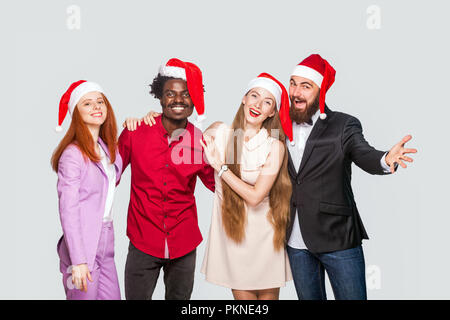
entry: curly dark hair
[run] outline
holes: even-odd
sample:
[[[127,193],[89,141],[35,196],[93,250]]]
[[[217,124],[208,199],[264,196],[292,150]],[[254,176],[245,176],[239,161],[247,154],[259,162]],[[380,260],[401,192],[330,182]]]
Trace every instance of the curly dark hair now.
[[[155,98],[160,99],[162,98],[163,94],[163,89],[166,82],[170,80],[177,79],[184,80],[184,79],[165,76],[164,76],[158,73],[158,74],[153,80],[152,84],[150,84],[151,89],[150,94],[154,96]],[[204,88],[204,84],[203,87],[203,92],[205,92]]]
[[[152,84],[150,84],[151,89],[150,94],[152,94],[155,98],[160,99],[161,99],[163,94],[163,90],[165,83],[169,80],[176,79],[176,78],[165,76],[162,75],[158,73],[158,74],[153,80]]]

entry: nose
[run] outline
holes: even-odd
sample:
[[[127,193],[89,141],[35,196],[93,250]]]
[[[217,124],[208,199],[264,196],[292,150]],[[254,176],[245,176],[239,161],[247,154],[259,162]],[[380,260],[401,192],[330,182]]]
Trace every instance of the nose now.
[[[184,101],[182,96],[181,94],[177,94],[176,96],[175,94],[174,101],[178,103],[178,102],[182,102]]]
[[[302,91],[300,86],[296,86],[294,92],[294,96],[297,97],[302,97]]]

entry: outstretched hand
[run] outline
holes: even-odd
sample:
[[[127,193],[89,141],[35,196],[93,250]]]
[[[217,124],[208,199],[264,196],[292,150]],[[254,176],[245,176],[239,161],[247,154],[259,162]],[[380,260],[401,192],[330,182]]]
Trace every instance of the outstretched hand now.
[[[399,164],[403,169],[407,167],[403,161],[409,162],[413,162],[413,159],[405,155],[409,153],[415,153],[418,151],[415,149],[408,149],[403,146],[412,139],[412,135],[406,135],[400,142],[393,146],[385,158],[386,163],[390,168],[391,173],[395,173],[395,163]]]

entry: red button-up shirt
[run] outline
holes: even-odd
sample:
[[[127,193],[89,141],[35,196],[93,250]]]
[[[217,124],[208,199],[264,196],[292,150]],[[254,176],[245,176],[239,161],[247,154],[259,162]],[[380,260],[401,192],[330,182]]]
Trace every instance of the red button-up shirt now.
[[[205,186],[214,192],[214,170],[205,160],[202,147],[199,142],[202,137],[202,132],[189,122],[178,138],[169,142],[169,136],[163,125],[160,116],[155,118],[156,124],[152,126],[142,124],[134,131],[123,130],[119,138],[119,149],[123,162],[123,171],[131,163],[131,191],[127,222],[127,235],[135,247],[144,252],[155,257],[165,258],[165,246],[167,242],[170,260],[180,257],[196,248],[203,239],[199,229],[196,205],[194,194],[197,176],[201,179]]]

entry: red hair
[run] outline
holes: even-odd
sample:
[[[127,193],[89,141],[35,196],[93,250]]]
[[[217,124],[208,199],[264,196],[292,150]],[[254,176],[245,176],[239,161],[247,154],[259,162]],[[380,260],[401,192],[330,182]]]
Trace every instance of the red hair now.
[[[99,157],[96,153],[93,138],[87,126],[82,119],[80,114],[77,108],[74,108],[71,124],[67,132],[53,153],[51,160],[51,164],[54,171],[57,172],[58,170],[59,159],[67,146],[73,143],[79,148],[85,158],[95,162],[101,161]],[[105,121],[100,127],[99,136],[105,143],[109,149],[111,163],[114,163],[116,159],[117,141],[117,127],[115,115],[109,102],[105,96],[101,93],[107,109],[107,115]]]

